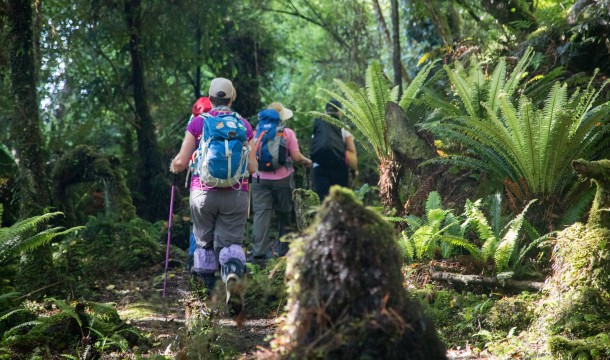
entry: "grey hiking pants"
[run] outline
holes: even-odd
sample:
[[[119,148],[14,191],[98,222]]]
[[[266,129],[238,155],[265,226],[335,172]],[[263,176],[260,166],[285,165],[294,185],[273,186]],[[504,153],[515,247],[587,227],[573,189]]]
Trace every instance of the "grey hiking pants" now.
[[[271,247],[271,242],[269,238],[269,229],[274,209],[277,215],[279,232],[278,238],[284,235],[285,229],[289,222],[292,209],[292,191],[294,186],[292,175],[284,179],[276,180],[254,179],[251,184],[253,219],[253,228],[252,232],[253,240],[253,255],[257,257],[264,257]]]
[[[248,193],[240,190],[227,189],[229,190],[212,190],[208,191],[192,190],[190,194],[190,205],[193,224],[193,232],[198,246],[207,249],[213,248],[218,256],[220,250],[233,244],[242,245],[248,213]]]

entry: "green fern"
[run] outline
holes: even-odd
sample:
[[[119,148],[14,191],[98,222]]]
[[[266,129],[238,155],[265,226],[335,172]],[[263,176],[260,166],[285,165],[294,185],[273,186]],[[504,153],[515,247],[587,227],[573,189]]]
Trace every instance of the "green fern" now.
[[[428,212],[435,209],[440,209],[442,205],[441,202],[441,198],[438,192],[434,191],[433,191],[429,193],[427,200],[425,204],[425,211]]]
[[[562,196],[572,192],[577,184],[575,175],[571,167],[571,161],[578,158],[594,158],[610,145],[609,127],[610,102],[596,105],[597,98],[609,81],[596,90],[590,81],[584,91],[576,91],[568,97],[567,85],[557,82],[553,84],[541,108],[536,107],[531,99],[522,95],[516,100],[511,97],[524,73],[528,62],[525,56],[506,81],[502,84],[503,61],[498,64],[487,87],[489,98],[480,104],[485,110],[482,117],[475,107],[473,92],[466,89],[481,88],[480,79],[472,80],[465,76],[462,67],[458,66],[453,70],[445,68],[465,111],[461,113],[445,110],[449,106],[438,108],[445,114],[443,119],[422,124],[423,128],[439,136],[451,139],[466,146],[469,151],[461,154],[455,154],[443,159],[434,159],[425,163],[450,164],[474,169],[488,173],[494,182],[512,185],[506,188],[518,199],[524,203],[531,198],[563,198],[566,203],[572,203],[573,199]]]
[[[60,212],[53,212],[23,220],[7,228],[0,228],[0,265],[4,265],[14,257],[22,253],[31,251],[39,247],[48,243],[56,237],[72,233],[84,227],[76,227],[64,230],[60,227],[56,227],[38,231],[41,226],[56,217],[63,214]]]

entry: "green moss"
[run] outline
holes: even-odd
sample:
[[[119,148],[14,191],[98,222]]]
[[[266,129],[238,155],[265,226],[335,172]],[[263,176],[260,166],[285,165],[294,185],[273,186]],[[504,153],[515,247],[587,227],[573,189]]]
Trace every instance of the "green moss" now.
[[[485,326],[491,329],[501,331],[508,332],[515,327],[519,331],[525,330],[534,319],[533,312],[531,308],[531,299],[524,299],[520,297],[504,297],[504,298],[497,300],[490,309],[485,318],[484,322]]]
[[[610,335],[603,333],[596,336],[583,339],[578,339],[572,340],[562,336],[554,336],[549,339],[548,344],[550,352],[555,356],[559,358],[584,359],[607,359],[610,355]]]
[[[437,328],[442,340],[450,347],[464,346],[467,344],[474,346],[483,347],[487,341],[484,337],[473,337],[473,335],[484,330],[481,326],[495,300],[486,295],[479,295],[471,293],[459,293],[453,290],[441,290],[435,289],[431,286],[427,286],[422,289],[414,289],[410,292],[422,303],[425,313],[432,318]]]
[[[155,308],[152,304],[145,302],[139,302],[133,303],[128,305],[125,309],[121,310],[119,314],[124,320],[131,319],[140,319],[144,318],[149,317],[157,313]]]

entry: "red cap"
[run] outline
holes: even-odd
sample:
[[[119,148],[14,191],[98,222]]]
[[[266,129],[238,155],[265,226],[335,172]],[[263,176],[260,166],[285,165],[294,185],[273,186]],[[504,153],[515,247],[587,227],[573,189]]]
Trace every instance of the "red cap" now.
[[[203,113],[209,112],[212,108],[212,105],[208,97],[200,97],[195,103],[193,106],[192,111],[193,116],[197,116]]]

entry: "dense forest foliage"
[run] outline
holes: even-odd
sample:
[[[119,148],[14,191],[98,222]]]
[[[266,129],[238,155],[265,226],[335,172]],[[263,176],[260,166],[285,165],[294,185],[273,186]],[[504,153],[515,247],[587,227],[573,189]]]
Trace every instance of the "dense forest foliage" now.
[[[93,358],[117,352],[127,356],[157,356],[144,332],[126,323],[101,294],[101,284],[153,267],[157,287],[167,238],[170,197],[175,187],[171,253],[176,262],[184,261],[191,227],[185,173],[172,177],[168,164],[178,151],[195,101],[206,94],[213,77],[231,78],[238,94],[233,108],[256,126],[258,112],[277,100],[296,112],[287,125],[295,131],[303,154],[308,155],[314,118],[319,117],[350,129],[358,145],[359,174],[350,179],[353,193],[335,196],[366,207],[390,227],[379,232],[391,238],[370,250],[398,252],[400,269],[379,265],[383,271],[404,275],[403,283],[436,325],[439,339],[450,349],[459,348],[500,358],[610,358],[610,283],[608,195],[610,136],[610,0],[294,0],[48,1],[0,0],[0,122],[5,130],[0,135],[0,359]],[[299,257],[303,252],[292,249],[287,258],[274,259],[266,268],[252,267],[249,294],[253,317],[280,316],[303,301],[292,286],[300,281],[295,272],[310,273]],[[195,339],[206,334],[207,347],[180,340],[186,358],[233,358],[235,353],[215,343],[214,311],[194,329],[183,330]],[[310,358],[333,358],[332,340],[317,352],[287,335],[283,328],[257,357],[288,358],[290,349]],[[324,115],[324,103],[337,98],[345,114],[340,120]],[[299,166],[295,171],[296,188],[309,189],[309,173]],[[318,250],[305,235],[294,243],[316,255]],[[302,212],[338,207],[329,202]],[[296,203],[295,229],[303,230]],[[360,265],[346,264],[346,269],[356,272]],[[332,221],[321,215],[313,222]],[[246,246],[250,235],[250,220],[246,230]],[[250,357],[257,349],[244,349]]]

